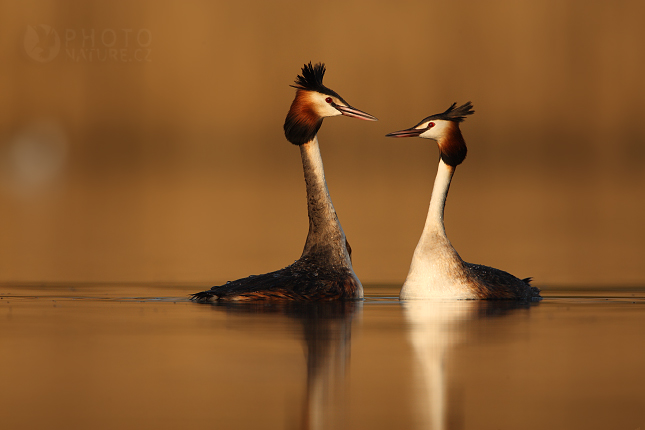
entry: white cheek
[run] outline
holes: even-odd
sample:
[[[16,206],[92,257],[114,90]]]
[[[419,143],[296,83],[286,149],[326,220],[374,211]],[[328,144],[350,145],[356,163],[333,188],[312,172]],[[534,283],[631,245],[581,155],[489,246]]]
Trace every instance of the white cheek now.
[[[435,139],[437,138],[437,134],[435,128],[434,130],[434,127],[420,134],[419,137],[429,139]]]
[[[314,99],[313,103],[315,111],[320,117],[327,117],[341,115],[341,113],[323,99]]]
[[[342,114],[339,110],[328,104],[327,106],[328,108],[328,116],[335,116],[342,115]]]
[[[426,131],[419,136],[423,138],[432,139],[436,140],[442,136],[446,133],[447,125],[442,122],[437,122],[434,126]]]
[[[332,106],[330,105],[332,104],[325,103],[321,110],[322,112],[321,116],[326,117],[336,116],[341,115],[341,112]]]

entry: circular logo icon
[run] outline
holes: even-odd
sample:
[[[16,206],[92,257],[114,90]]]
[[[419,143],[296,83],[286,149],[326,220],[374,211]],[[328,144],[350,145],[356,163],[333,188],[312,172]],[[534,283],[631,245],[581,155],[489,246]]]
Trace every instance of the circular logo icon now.
[[[24,39],[24,48],[29,57],[39,62],[48,62],[54,59],[59,53],[61,44],[59,35],[53,28],[47,25],[42,24],[33,26],[29,25],[27,27]]]

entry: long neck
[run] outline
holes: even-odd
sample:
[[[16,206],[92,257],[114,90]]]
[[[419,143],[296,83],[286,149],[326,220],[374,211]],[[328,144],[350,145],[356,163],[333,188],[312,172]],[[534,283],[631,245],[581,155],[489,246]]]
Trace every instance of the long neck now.
[[[414,253],[413,262],[412,266],[416,266],[417,264],[426,265],[431,261],[435,261],[438,259],[447,259],[455,261],[462,261],[447,237],[444,224],[444,210],[451,181],[456,167],[448,165],[441,159],[440,159],[432,193],[431,199],[424,229]]]
[[[445,163],[442,157],[439,163],[425,226],[423,232],[415,250],[407,277],[400,294],[401,299],[427,298],[431,297],[442,298],[474,298],[474,296],[463,294],[460,286],[464,277],[464,262],[452,245],[446,235],[444,224],[444,210],[447,196],[455,167]]]
[[[317,136],[308,142],[300,145],[301,155],[306,185],[309,225],[309,230],[302,256],[315,256],[329,261],[333,264],[343,263],[351,265],[346,247],[346,239],[331,200],[325,179],[322,160],[319,148]]]
[[[432,193],[429,209],[424,230],[424,236],[429,232],[437,233],[444,237],[446,236],[444,224],[444,213],[445,205],[451,181],[456,167],[448,165],[441,159],[440,159]]]

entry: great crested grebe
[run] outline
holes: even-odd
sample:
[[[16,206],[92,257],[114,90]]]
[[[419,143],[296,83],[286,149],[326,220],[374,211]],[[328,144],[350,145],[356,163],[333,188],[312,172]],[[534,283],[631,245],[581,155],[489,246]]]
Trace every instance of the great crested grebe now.
[[[504,271],[486,266],[464,262],[451,244],[446,235],[443,219],[446,199],[456,167],[466,158],[467,148],[459,127],[465,116],[473,114],[472,104],[469,102],[459,107],[455,103],[442,113],[429,116],[411,128],[390,133],[385,136],[392,137],[418,137],[435,140],[440,150],[441,156],[433,189],[428,213],[424,229],[414,253],[409,272],[400,293],[400,300],[433,298],[460,299],[503,299],[532,301],[541,299],[538,288],[530,286],[531,278],[520,279]]]
[[[210,302],[216,300],[234,300],[238,301],[261,300],[320,300],[359,299],[363,297],[363,287],[353,270],[351,260],[351,250],[337,216],[327,188],[317,137],[317,133],[322,124],[324,118],[342,115],[360,119],[376,121],[375,117],[352,107],[337,93],[322,84],[326,66],[322,62],[312,66],[311,62],[302,68],[302,75],[298,75],[295,81],[296,94],[284,123],[284,130],[287,140],[300,148],[306,185],[309,225],[308,235],[301,257],[291,265],[275,272],[239,279],[192,295],[192,300],[199,302]]]

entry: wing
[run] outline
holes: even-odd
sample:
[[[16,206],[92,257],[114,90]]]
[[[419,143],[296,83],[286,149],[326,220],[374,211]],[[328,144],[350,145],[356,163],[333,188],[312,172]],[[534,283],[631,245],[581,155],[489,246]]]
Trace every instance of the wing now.
[[[295,263],[282,269],[262,275],[254,275],[227,283],[192,295],[192,300],[199,302],[210,302],[216,300],[234,300],[238,301],[261,300],[293,300],[302,301],[348,299],[354,298],[354,294],[359,286],[350,272],[345,269],[325,269],[299,260]]]
[[[540,298],[539,289],[530,285],[531,278],[520,279],[505,271],[487,266],[468,263],[465,263],[466,268],[468,269],[474,281],[479,286],[479,292],[483,298],[489,299],[534,300]]]

